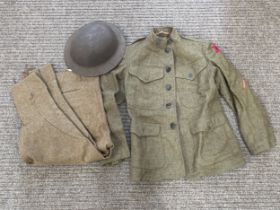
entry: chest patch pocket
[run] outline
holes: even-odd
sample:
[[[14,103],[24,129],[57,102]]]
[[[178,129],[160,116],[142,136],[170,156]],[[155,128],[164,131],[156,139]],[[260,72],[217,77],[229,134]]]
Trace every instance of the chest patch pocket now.
[[[208,62],[204,59],[199,59],[195,61],[190,63],[178,63],[176,66],[176,82],[178,93],[179,100],[182,105],[188,108],[194,108],[204,103],[205,99],[205,92],[202,90],[205,89],[205,78],[207,78],[207,72],[203,70],[207,69]]]
[[[140,65],[136,67],[131,67],[129,70],[129,76],[128,81],[129,79],[127,90],[128,94],[127,95],[127,104],[132,107],[136,107],[142,109],[160,109],[163,103],[163,100],[161,92],[163,88],[163,79],[164,75],[163,68],[155,65],[144,65],[142,66]]]
[[[160,124],[155,123],[141,122],[134,120],[131,121],[131,126],[130,130],[131,134],[131,165],[138,168],[151,169],[162,168],[165,164],[165,158],[164,147],[161,136],[161,129]]]

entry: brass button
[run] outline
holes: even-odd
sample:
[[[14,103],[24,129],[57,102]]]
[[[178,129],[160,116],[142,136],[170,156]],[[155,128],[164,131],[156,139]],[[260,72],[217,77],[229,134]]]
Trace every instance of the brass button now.
[[[188,76],[189,79],[192,79],[193,78],[193,74],[191,73],[189,73]]]
[[[171,70],[171,67],[169,66],[166,67],[166,71],[168,74]]]
[[[167,41],[167,45],[173,44],[172,43],[173,41],[170,37]]]
[[[172,86],[170,84],[166,84],[165,87],[167,91],[171,90]]]
[[[165,50],[166,53],[168,53],[172,50],[168,47],[166,47]]]
[[[166,108],[169,109],[171,108],[172,104],[173,103],[166,103]]]
[[[170,122],[170,127],[171,129],[175,129],[176,127],[176,123],[172,122],[171,124]]]

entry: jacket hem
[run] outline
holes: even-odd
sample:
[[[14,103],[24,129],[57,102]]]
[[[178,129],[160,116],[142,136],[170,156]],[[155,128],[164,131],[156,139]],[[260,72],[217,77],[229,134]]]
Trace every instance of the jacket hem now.
[[[245,159],[241,156],[237,158],[236,157],[227,159],[227,160],[212,165],[198,170],[197,172],[187,175],[186,178],[187,179],[194,181],[195,180],[201,179],[206,176],[211,176],[220,175],[226,172],[228,172],[235,169],[243,167],[246,163]]]
[[[241,156],[237,157],[235,156],[231,156],[231,158],[229,158],[221,162],[219,162],[215,164],[207,166],[204,166],[203,169],[200,169],[193,173],[190,173],[185,175],[181,173],[179,173],[171,174],[163,178],[153,177],[145,178],[141,178],[137,177],[134,175],[130,174],[130,181],[136,182],[145,182],[156,181],[154,182],[166,181],[177,180],[183,178],[183,179],[193,181],[201,179],[206,176],[210,176],[221,175],[221,174],[232,170],[238,168],[243,167],[246,163],[245,159]]]

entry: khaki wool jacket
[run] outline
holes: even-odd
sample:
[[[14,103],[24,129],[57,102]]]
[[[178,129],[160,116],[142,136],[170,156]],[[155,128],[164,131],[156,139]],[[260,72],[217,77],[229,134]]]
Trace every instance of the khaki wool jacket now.
[[[62,165],[83,164],[108,158],[112,152],[113,146],[110,136],[110,131],[107,122],[102,100],[100,88],[99,77],[84,77],[67,70],[55,72],[50,63],[37,68],[23,72],[23,78],[11,87],[11,92],[21,123],[19,134],[19,152],[20,156],[26,163],[34,165]]]
[[[132,181],[177,179],[183,177],[189,179],[194,179],[202,176],[220,174],[226,171],[243,166],[245,161],[237,139],[224,112],[219,98],[222,96],[235,113],[243,139],[251,154],[255,155],[268,150],[277,144],[266,113],[260,102],[240,73],[236,70],[232,63],[227,60],[219,48],[214,43],[181,37],[176,29],[171,27],[159,27],[153,29],[147,37],[139,40],[128,46],[125,57],[116,69],[102,76],[100,80],[104,106],[112,136],[112,140],[115,146],[112,156],[103,163],[115,163],[130,156],[130,177]],[[129,150],[124,132],[120,115],[117,104],[126,101],[131,122],[130,130],[131,138],[131,152]]]

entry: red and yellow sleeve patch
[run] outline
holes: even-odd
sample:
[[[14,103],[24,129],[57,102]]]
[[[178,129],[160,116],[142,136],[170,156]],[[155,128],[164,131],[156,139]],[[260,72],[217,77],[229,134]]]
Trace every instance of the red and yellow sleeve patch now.
[[[245,88],[249,85],[248,84],[247,80],[243,79],[242,82],[242,87]]]
[[[210,47],[217,53],[220,53],[221,51],[217,46],[215,43],[211,43]]]

